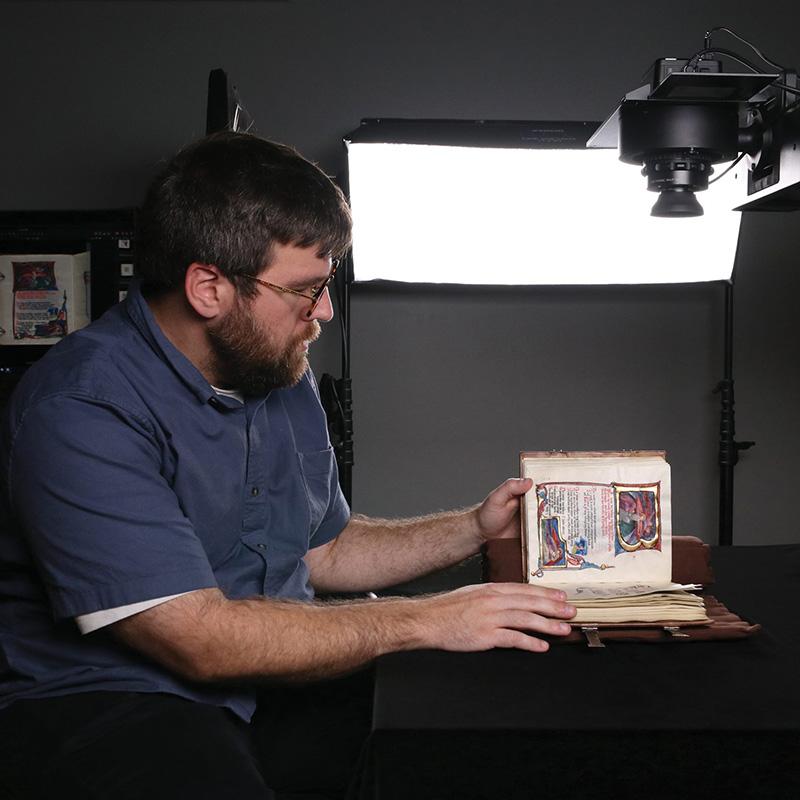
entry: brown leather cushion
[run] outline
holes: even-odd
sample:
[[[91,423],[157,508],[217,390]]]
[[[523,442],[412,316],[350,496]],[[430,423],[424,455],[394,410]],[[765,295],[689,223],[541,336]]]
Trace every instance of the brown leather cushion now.
[[[688,624],[676,622],[629,624],[622,626],[598,626],[597,636],[603,641],[670,642],[683,642],[739,639],[748,637],[760,631],[762,626],[745,621],[729,610],[713,595],[702,594],[710,624]],[[582,643],[586,641],[585,637],[579,626],[575,626],[570,634],[564,637],[551,638],[550,641],[556,643]],[[673,636],[665,627],[672,626],[680,629],[678,637]]]
[[[729,610],[712,595],[704,594],[703,598],[711,624],[681,626],[679,638],[674,637],[665,628],[668,622],[620,626],[601,626],[598,631],[599,638],[604,641],[619,641],[682,642],[722,639],[735,639],[748,637],[760,630],[760,625],[747,622]],[[697,583],[707,587],[715,582],[710,560],[710,547],[696,536],[673,536],[672,578],[675,583]],[[483,548],[483,568],[484,580],[495,582],[523,582],[521,539],[503,539],[489,542]],[[585,642],[584,634],[576,627],[568,636],[555,638],[553,642]]]

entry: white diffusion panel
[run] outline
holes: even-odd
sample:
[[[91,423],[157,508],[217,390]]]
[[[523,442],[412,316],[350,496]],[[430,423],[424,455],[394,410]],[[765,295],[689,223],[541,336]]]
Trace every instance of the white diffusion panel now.
[[[736,201],[734,170],[698,196],[705,212],[703,217],[674,219],[652,218],[649,211],[658,196],[648,191],[640,169],[620,162],[614,149],[511,149],[380,143],[350,143],[348,147],[350,192],[354,221],[354,276],[356,281],[386,280],[429,283],[478,284],[640,284],[712,281],[730,278],[734,262],[741,214],[730,210]]]

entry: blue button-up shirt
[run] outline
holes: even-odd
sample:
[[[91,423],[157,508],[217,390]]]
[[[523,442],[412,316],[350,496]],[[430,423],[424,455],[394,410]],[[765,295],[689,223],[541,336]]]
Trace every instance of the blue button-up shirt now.
[[[73,618],[88,613],[198,589],[217,587],[232,599],[258,595],[304,599],[313,597],[303,556],[310,549],[334,539],[347,523],[350,513],[338,485],[336,468],[315,383],[309,371],[296,386],[242,402],[217,394],[197,370],[164,336],[142,296],[134,287],[126,300],[92,325],[66,338],[27,372],[8,405],[0,438],[0,707],[16,700],[98,690],[165,692],[229,707],[246,719],[254,709],[253,695],[188,683],[119,644],[105,629],[81,637]]]

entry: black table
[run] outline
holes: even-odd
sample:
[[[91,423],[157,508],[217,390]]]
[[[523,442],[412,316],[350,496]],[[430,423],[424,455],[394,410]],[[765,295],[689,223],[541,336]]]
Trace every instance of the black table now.
[[[383,656],[377,663],[373,731],[368,746],[362,798],[594,798],[800,798],[800,630],[796,595],[800,587],[800,545],[715,548],[711,559],[717,578],[713,593],[740,617],[763,624],[762,632],[746,640],[717,642],[613,643],[598,651],[579,644],[555,644],[545,656],[504,650],[470,654],[421,651]]]

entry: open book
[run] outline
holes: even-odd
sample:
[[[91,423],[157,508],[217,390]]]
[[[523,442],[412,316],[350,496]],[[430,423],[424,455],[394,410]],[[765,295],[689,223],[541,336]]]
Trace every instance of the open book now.
[[[585,452],[523,452],[520,456],[520,476],[533,479],[533,488],[523,497],[523,565],[528,583],[562,589],[578,612],[572,624],[641,624],[665,622],[704,624],[708,622],[702,599],[691,591],[702,587],[672,583],[670,468],[662,451]]]

